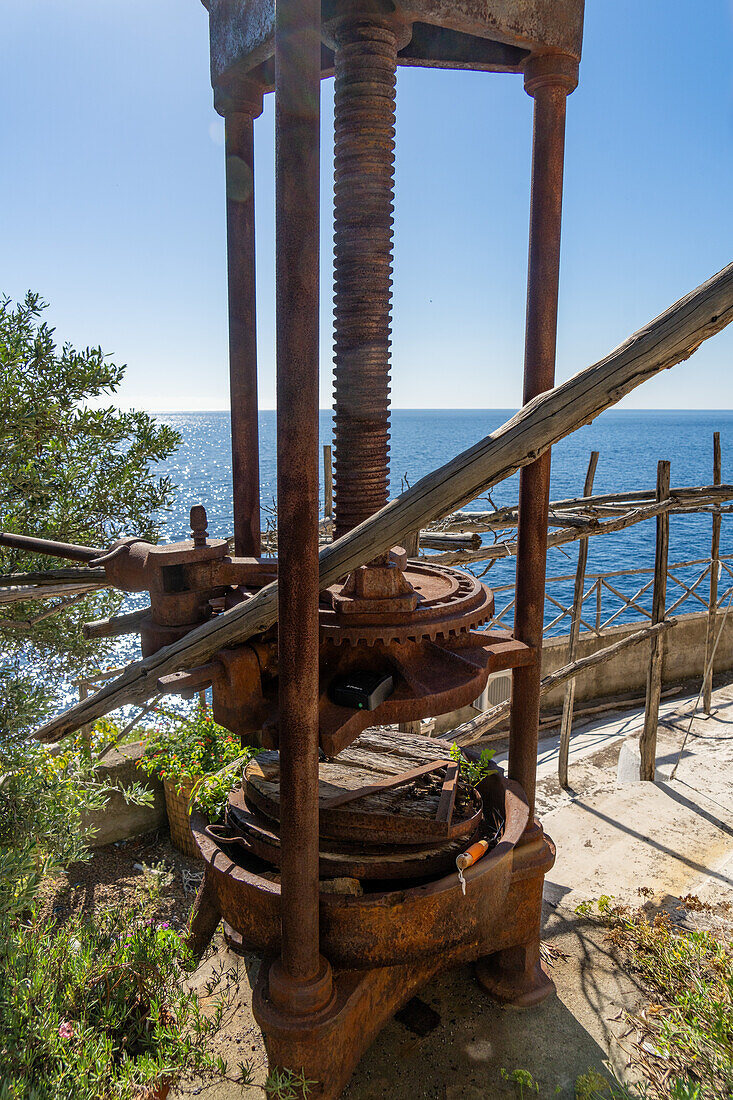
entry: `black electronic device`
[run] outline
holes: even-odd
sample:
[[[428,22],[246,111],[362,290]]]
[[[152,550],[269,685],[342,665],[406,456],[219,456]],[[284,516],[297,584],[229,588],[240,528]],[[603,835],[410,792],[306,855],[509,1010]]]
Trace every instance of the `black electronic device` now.
[[[354,671],[347,674],[335,677],[329,688],[329,698],[337,705],[354,709],[374,710],[390,696],[395,688],[393,678],[390,674],[367,671]]]

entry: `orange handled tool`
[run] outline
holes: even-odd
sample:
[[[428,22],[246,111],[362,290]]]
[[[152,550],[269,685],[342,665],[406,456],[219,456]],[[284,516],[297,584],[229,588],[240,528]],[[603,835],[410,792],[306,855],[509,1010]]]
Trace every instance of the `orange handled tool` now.
[[[458,876],[463,895],[466,895],[466,881],[463,872],[481,859],[486,853],[489,847],[489,842],[486,840],[481,840],[470,846],[467,850],[456,857],[456,864],[458,871]]]

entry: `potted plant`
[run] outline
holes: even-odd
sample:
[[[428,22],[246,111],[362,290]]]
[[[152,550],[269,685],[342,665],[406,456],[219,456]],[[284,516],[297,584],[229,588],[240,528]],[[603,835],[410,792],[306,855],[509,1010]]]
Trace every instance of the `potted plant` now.
[[[198,857],[199,853],[190,828],[189,817],[193,790],[201,791],[201,807],[212,818],[217,816],[236,777],[237,768],[245,763],[255,750],[242,748],[238,739],[230,731],[214,722],[210,709],[198,703],[188,714],[159,710],[160,723],[149,735],[144,753],[137,765],[149,775],[155,776],[163,781],[172,844],[187,856]]]

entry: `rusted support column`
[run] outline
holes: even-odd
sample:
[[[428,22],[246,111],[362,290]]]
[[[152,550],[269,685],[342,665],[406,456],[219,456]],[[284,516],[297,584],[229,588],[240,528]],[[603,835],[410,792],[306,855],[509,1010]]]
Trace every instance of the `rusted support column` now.
[[[575,658],[580,629],[586,568],[588,553],[588,538],[582,538],[579,544],[578,559],[575,582],[572,619],[569,639],[568,664],[572,663]],[[560,740],[558,760],[558,774],[560,787],[568,788],[568,767],[569,747],[573,718],[576,679],[574,677],[567,682],[565,689],[560,731]],[[584,497],[591,497],[595,472],[600,452],[592,451],[587,471],[584,488]]]
[[[258,406],[256,320],[254,154],[254,120],[262,111],[262,90],[252,82],[240,81],[234,90],[215,90],[215,106],[225,119],[229,339],[233,496],[235,553],[242,556],[258,556],[261,550],[260,537]]]
[[[640,738],[640,779],[653,782],[655,774],[658,716],[662,684],[664,639],[659,635],[652,639],[650,647],[650,659],[647,680],[644,726]],[[662,622],[665,616],[669,537],[669,510],[657,516],[656,525],[656,543],[652,619],[652,625]],[[657,503],[669,499],[670,479],[670,462],[662,460],[658,464],[656,497]]]
[[[722,516],[718,507],[713,511],[712,528],[709,602],[705,653],[703,691],[703,706],[706,714],[710,716],[712,705],[713,660],[715,624],[717,616],[720,537]],[[719,432],[715,432],[713,439],[713,483],[717,485],[722,483],[722,458]]]
[[[577,86],[577,61],[565,55],[547,55],[530,58],[525,71],[525,89],[534,99],[534,120],[526,335],[525,339],[524,404],[554,385],[564,151],[566,97]],[[508,776],[522,785],[534,813],[546,564],[550,466],[550,451],[523,469],[520,476],[518,542],[516,576],[515,637],[533,647],[537,655],[533,665],[513,672]]]
[[[318,551],[319,547],[319,416],[318,412],[320,66],[320,0],[276,0],[276,291],[279,610],[279,731],[281,799],[281,957],[273,963],[269,975],[270,999],[283,1014],[301,1016],[319,1010],[332,999],[331,967],[319,955],[318,827],[319,697]]]
[[[388,500],[391,315],[392,288],[395,109],[397,50],[410,38],[410,32],[379,2],[352,8],[347,3],[328,28],[335,50],[334,128],[335,132],[334,255],[335,372],[334,377],[335,538],[340,537],[385,505]]]

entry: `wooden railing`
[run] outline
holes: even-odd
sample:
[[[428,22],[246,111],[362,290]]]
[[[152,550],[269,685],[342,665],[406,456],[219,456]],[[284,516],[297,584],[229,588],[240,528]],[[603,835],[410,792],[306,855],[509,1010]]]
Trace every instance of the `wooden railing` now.
[[[654,566],[642,568],[592,573],[587,573],[585,578],[587,585],[582,595],[581,608],[590,605],[590,611],[581,610],[580,629],[599,637],[629,612],[633,612],[624,621],[651,621],[652,615],[651,608],[640,602],[646,595],[650,596],[654,583]],[[712,562],[709,557],[673,563],[667,567],[667,579],[674,587],[676,598],[667,606],[666,615],[672,615],[689,602],[684,611],[710,609],[709,588],[700,587],[710,575]],[[546,620],[554,607],[558,612],[545,623],[544,637],[557,637],[569,632],[574,610],[573,600],[566,604],[552,593],[553,585],[567,585],[575,581],[575,573],[547,577],[546,606]],[[497,608],[492,625],[511,628],[513,621],[514,597],[514,582],[493,586]],[[723,555],[718,560],[718,580],[725,578],[725,585],[717,594],[716,606],[719,610],[727,601],[733,591],[733,555]],[[623,592],[614,582],[626,577],[649,577],[630,594]],[[694,576],[686,580],[679,576],[680,570],[696,569]],[[614,609],[606,606],[613,599],[621,604]]]

